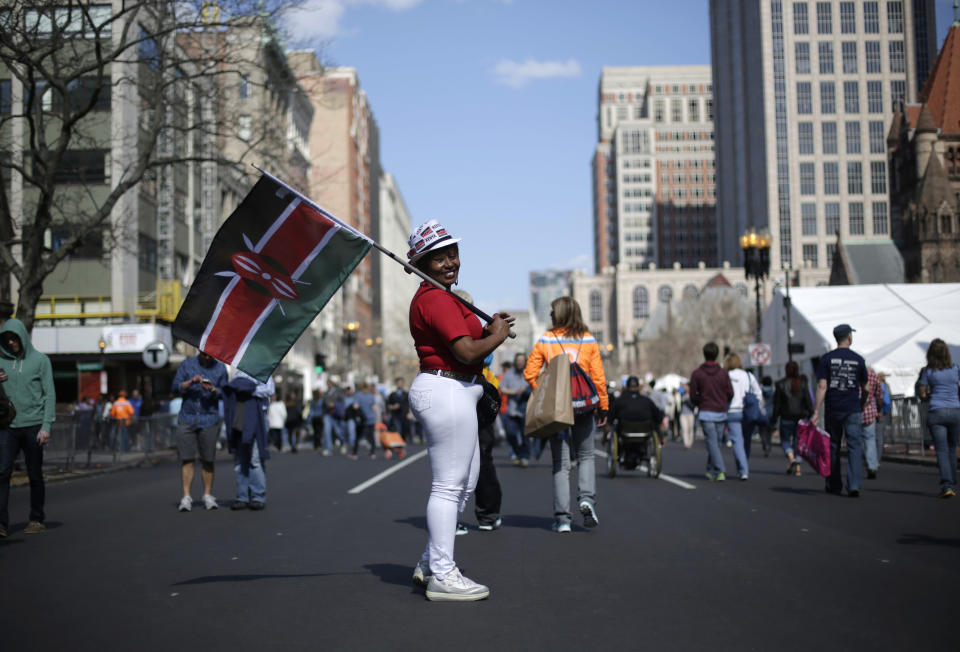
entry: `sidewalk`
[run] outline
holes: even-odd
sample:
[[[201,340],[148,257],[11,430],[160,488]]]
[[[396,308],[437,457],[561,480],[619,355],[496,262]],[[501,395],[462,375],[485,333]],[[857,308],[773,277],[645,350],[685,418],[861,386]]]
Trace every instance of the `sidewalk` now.
[[[158,463],[176,460],[176,449],[165,449],[151,452],[147,455],[141,451],[134,451],[118,454],[115,462],[112,453],[94,454],[91,459],[89,465],[76,463],[68,470],[61,465],[45,465],[44,472],[44,481],[49,484],[137,468],[153,466]],[[29,483],[25,469],[13,471],[11,482],[11,486],[25,486]]]

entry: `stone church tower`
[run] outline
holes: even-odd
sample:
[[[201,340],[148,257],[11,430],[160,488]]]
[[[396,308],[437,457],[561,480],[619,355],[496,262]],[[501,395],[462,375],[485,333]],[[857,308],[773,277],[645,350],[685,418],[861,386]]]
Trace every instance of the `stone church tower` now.
[[[910,282],[960,282],[960,21],[955,19],[920,96],[920,104],[902,106],[895,114],[888,137],[888,147],[893,237],[903,255],[906,280]]]

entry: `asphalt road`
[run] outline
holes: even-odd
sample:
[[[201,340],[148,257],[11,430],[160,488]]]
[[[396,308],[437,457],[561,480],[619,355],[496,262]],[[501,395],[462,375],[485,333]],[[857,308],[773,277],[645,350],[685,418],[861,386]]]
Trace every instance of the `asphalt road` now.
[[[818,476],[787,477],[782,457],[754,457],[749,482],[708,483],[701,475],[706,456],[701,443],[691,452],[671,443],[664,452],[664,470],[681,484],[630,473],[598,478],[599,527],[587,532],[576,523],[572,534],[551,533],[552,503],[548,454],[527,470],[510,465],[501,447],[496,452],[504,495],[504,528],[491,533],[475,531],[457,538],[456,558],[466,574],[492,587],[488,601],[460,604],[430,604],[409,579],[426,540],[424,510],[429,482],[428,461],[422,457],[356,494],[347,492],[398,462],[321,456],[311,451],[278,455],[269,463],[268,505],[264,512],[229,511],[233,474],[227,459],[218,464],[215,491],[223,505],[218,511],[177,513],[178,471],[174,463],[47,486],[48,532],[24,535],[29,492],[14,488],[11,498],[12,535],[0,542],[0,639],[4,650],[415,650],[661,649],[666,650],[958,650],[955,604],[960,570],[960,499],[938,500],[935,468],[886,464],[859,499],[826,495]],[[472,503],[463,521],[473,526]]]

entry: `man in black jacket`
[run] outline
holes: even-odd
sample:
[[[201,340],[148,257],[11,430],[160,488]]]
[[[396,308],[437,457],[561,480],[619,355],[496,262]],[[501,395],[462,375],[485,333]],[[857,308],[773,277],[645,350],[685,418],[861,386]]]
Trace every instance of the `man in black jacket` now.
[[[614,422],[618,433],[622,433],[623,423],[648,422],[652,427],[656,436],[660,436],[660,431],[666,423],[665,414],[650,397],[641,393],[639,380],[635,375],[628,378],[625,391],[613,401],[610,417],[610,421]],[[637,462],[636,452],[628,448],[625,452],[624,466],[628,469],[636,468]]]

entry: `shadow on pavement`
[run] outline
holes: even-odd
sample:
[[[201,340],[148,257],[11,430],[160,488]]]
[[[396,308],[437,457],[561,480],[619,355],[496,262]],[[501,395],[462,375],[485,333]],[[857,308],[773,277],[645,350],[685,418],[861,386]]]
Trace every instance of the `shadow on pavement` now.
[[[550,530],[553,523],[553,518],[549,517],[522,515],[511,515],[503,517],[504,527],[509,527]]]
[[[203,576],[175,583],[171,586],[179,586],[214,583],[225,582],[246,582],[267,579],[288,579],[314,577],[324,577],[350,575],[359,575],[364,573],[357,571],[351,572],[313,573],[289,574],[255,574],[233,575],[223,575]]]
[[[800,495],[810,495],[810,496],[823,494],[825,492],[821,489],[813,489],[790,487],[781,486],[777,487],[771,487],[770,490],[775,492]]]
[[[384,583],[408,587],[412,587],[411,576],[412,578],[413,567],[390,563],[376,563],[363,566]]]
[[[960,538],[947,538],[918,534],[912,534],[908,533],[901,536],[896,542],[900,544],[911,545],[935,545],[953,547],[960,547]]]

